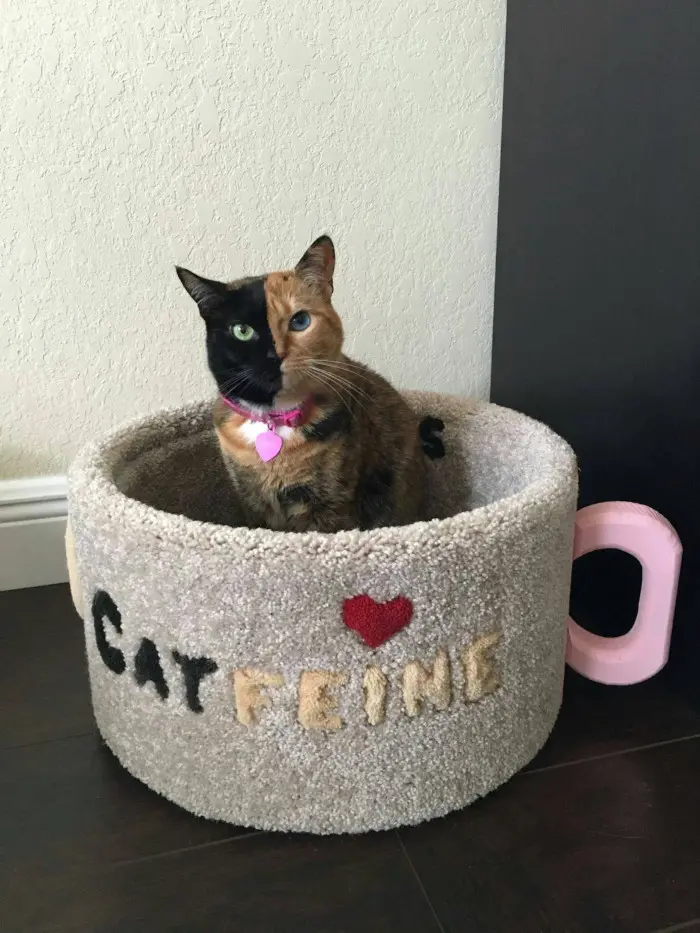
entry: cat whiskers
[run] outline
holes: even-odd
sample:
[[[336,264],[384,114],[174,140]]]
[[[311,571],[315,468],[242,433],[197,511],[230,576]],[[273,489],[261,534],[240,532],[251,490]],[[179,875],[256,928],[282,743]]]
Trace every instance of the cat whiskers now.
[[[319,366],[336,374],[346,377],[360,376],[364,374],[364,367],[351,361],[339,360],[330,360],[314,358],[310,358],[308,362],[315,366]],[[353,382],[353,385],[360,391],[360,386]]]
[[[352,410],[346,398],[339,392],[337,388],[324,378],[322,373],[319,371],[314,372],[310,358],[299,359],[292,365],[288,364],[286,370],[287,374],[300,373],[305,380],[318,383],[331,390],[339,399],[342,405],[348,409],[352,415]]]
[[[219,389],[222,395],[226,395],[232,393],[237,390],[239,393],[245,389],[251,383],[252,369],[248,368],[243,373],[226,381]]]
[[[354,419],[356,416],[349,399],[346,398],[339,389],[329,382],[327,382],[321,375],[317,374],[314,377],[316,381],[334,394],[338,398],[340,402],[348,411]],[[357,401],[351,397],[352,401],[358,402]]]
[[[347,377],[351,375],[363,373],[364,367],[349,360],[333,360],[311,357],[301,357],[287,367],[287,373],[298,372],[332,391],[338,398],[343,406],[355,417],[355,413],[350,403],[351,401],[366,414],[370,414],[363,403],[363,399],[373,405],[373,398],[360,386]]]
[[[319,370],[335,380],[339,384],[344,386],[353,392],[371,403],[373,400],[370,394],[355,382],[347,377],[352,371],[351,367],[346,367],[346,371],[337,372],[340,365],[337,361],[310,359],[307,364],[315,369],[317,374]],[[360,368],[356,367],[355,372],[361,372]]]
[[[312,364],[308,364],[306,370],[309,375],[337,395],[343,405],[353,414],[349,400],[355,403],[365,414],[370,414],[362,400],[362,396],[370,402],[371,398],[358,387],[334,373],[317,368]]]
[[[362,371],[364,367],[360,364],[348,359],[344,359],[340,360],[336,359],[327,359],[314,357],[310,357],[307,359],[311,362],[316,363],[328,364],[338,368],[342,368],[348,370],[358,372]]]

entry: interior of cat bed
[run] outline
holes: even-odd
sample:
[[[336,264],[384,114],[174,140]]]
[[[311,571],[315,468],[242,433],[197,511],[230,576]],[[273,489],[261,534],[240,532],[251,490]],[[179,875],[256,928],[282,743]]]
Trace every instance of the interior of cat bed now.
[[[101,734],[125,767],[155,790],[196,814],[258,828],[326,833],[357,832],[419,822],[459,808],[497,787],[530,761],[549,735],[561,701],[577,478],[575,457],[566,443],[542,425],[507,409],[443,395],[406,393],[416,411],[443,419],[446,457],[429,463],[428,504],[431,520],[403,527],[321,534],[298,534],[237,527],[238,509],[212,434],[209,403],[165,412],[133,424],[86,448],[70,472],[70,519],[77,561],[72,581],[83,611],[94,712]]]

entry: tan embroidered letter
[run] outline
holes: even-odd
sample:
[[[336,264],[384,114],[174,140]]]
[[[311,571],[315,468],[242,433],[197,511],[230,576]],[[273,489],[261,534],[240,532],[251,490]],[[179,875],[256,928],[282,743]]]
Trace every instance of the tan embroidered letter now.
[[[337,713],[338,705],[338,699],[330,691],[345,684],[348,679],[345,674],[328,671],[303,671],[300,678],[298,717],[300,724],[307,729],[339,730],[342,725],[342,720]]]
[[[406,711],[410,717],[416,716],[420,711],[424,700],[429,700],[436,709],[445,710],[449,705],[451,698],[450,667],[449,657],[445,649],[439,649],[431,673],[419,661],[411,661],[406,665],[403,675],[403,694]]]
[[[253,726],[258,724],[258,711],[268,708],[271,704],[271,698],[262,692],[262,687],[274,687],[278,688],[284,685],[284,677],[280,674],[272,674],[250,668],[233,670],[233,678],[237,717],[243,725]]]
[[[496,662],[491,653],[500,640],[501,636],[500,632],[494,632],[476,639],[472,644],[461,652],[461,658],[464,674],[465,685],[464,690],[466,702],[475,702],[492,693],[500,686],[500,677],[496,668]]]
[[[367,667],[363,682],[364,694],[364,707],[369,725],[377,725],[384,721],[387,690],[387,676],[375,665]]]

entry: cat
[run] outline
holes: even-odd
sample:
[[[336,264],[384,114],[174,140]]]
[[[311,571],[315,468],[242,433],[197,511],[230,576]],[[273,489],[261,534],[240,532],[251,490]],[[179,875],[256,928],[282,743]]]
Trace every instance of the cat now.
[[[427,467],[423,451],[442,445],[433,432],[443,424],[431,418],[421,423],[401,395],[381,376],[343,355],[343,326],[331,302],[336,251],[329,236],[321,236],[310,246],[294,269],[225,283],[203,278],[184,268],[176,267],[178,278],[196,303],[205,324],[208,365],[219,389],[213,419],[223,459],[238,496],[246,525],[276,530],[329,532],[406,524],[422,518]]]

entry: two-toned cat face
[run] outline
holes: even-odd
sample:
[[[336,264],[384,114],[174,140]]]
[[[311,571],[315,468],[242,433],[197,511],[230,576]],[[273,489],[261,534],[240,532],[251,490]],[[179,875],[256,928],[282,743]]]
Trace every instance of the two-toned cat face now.
[[[337,360],[341,352],[343,337],[342,324],[331,303],[335,257],[333,244],[329,237],[323,236],[313,243],[293,270],[223,283],[203,278],[183,268],[176,268],[180,281],[197,304],[206,325],[206,341],[209,366],[222,395],[255,405],[272,406],[277,396],[288,396],[289,400],[313,390],[323,370]]]

